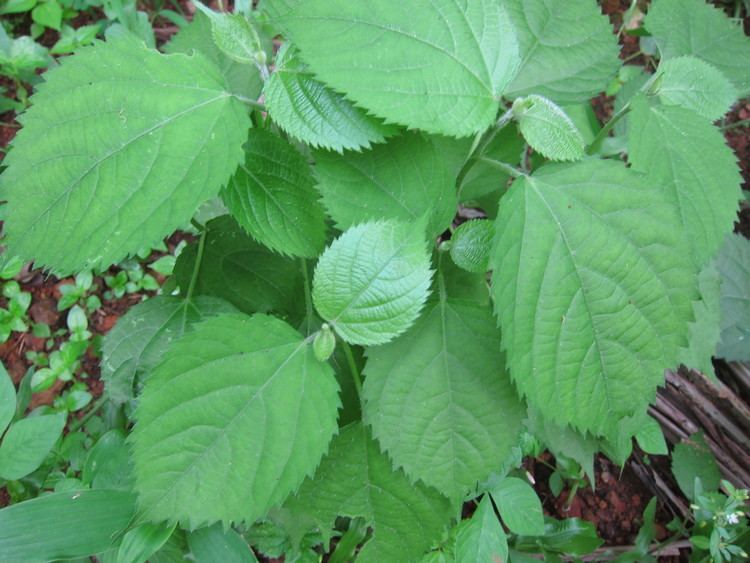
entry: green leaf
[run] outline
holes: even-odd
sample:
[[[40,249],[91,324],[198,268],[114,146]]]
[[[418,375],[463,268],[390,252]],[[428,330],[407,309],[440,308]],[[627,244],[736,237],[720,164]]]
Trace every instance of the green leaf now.
[[[518,120],[520,131],[530,146],[548,159],[560,161],[571,161],[583,159],[584,153],[584,139],[573,122],[560,107],[544,97],[533,95],[523,98],[517,98],[513,104],[514,117]]]
[[[128,448],[125,442],[124,433],[118,429],[114,429],[103,434],[89,451],[85,461],[81,475],[81,481],[93,488],[133,490],[132,469]]]
[[[721,276],[721,338],[716,355],[730,361],[750,361],[750,241],[737,234],[732,234],[727,237],[716,260],[716,266]]]
[[[283,254],[315,258],[324,248],[326,235],[325,214],[319,202],[312,175],[306,160],[292,145],[266,130],[254,129],[249,132],[249,137],[245,146],[246,158],[222,193],[223,201],[238,223],[255,239],[272,249]]]
[[[207,233],[204,252],[199,266],[194,288],[194,295],[212,295],[222,298],[246,313],[277,311],[291,314],[298,311],[302,285],[301,269],[297,261],[276,254],[251,239],[230,216],[222,216],[211,221],[206,225]],[[175,268],[175,277],[183,292],[187,291],[194,273],[198,245],[190,245],[179,255]]]
[[[65,414],[35,416],[22,419],[11,425],[0,445],[0,478],[7,480],[17,480],[27,475],[37,469],[45,459],[60,436],[66,421]]]
[[[212,526],[199,529],[188,534],[187,541],[195,560],[201,563],[258,563],[255,555],[243,538],[232,529],[224,530],[221,525],[217,523]]]
[[[82,49],[59,67],[48,72],[33,99],[34,103],[22,118],[23,126],[3,164],[8,167],[0,179],[0,198],[8,200],[5,226],[9,253],[35,259],[37,264],[61,274],[88,268],[104,268],[141,249],[154,244],[188,221],[201,202],[217,193],[241,159],[241,146],[250,123],[243,106],[226,91],[223,78],[213,64],[201,55],[162,55],[131,38]]]
[[[331,244],[318,261],[314,274],[312,298],[318,312],[344,340],[354,344],[373,345],[388,342],[408,329],[416,319],[428,295],[431,279],[430,260],[423,234],[424,220],[415,225],[394,221],[381,221],[361,224],[350,228]]]
[[[559,521],[550,518],[546,521],[543,535],[536,537],[518,537],[515,545],[516,549],[526,549],[537,553],[540,547],[549,551],[577,556],[585,555],[592,552],[605,542],[597,536],[596,527],[593,523],[576,518],[572,518]]]
[[[726,113],[734,103],[737,97],[735,87],[721,72],[711,65],[695,57],[689,56],[684,56],[663,61],[659,66],[657,82],[658,86],[657,92],[660,99],[665,105],[677,105],[696,112],[712,121],[716,120]]]
[[[456,563],[475,563],[479,562],[500,563],[508,560],[508,547],[506,535],[496,515],[489,496],[484,495],[476,510],[469,521],[468,525],[460,528],[456,536],[455,555]]]
[[[162,524],[154,524],[146,523],[138,526],[132,529],[125,534],[123,538],[117,554],[117,563],[144,563],[168,541],[175,529],[174,525],[169,526]]]
[[[489,268],[489,261],[492,243],[495,232],[493,224],[490,220],[477,219],[468,221],[460,225],[453,234],[450,240],[450,255],[456,265],[467,271],[477,273],[486,272]]]
[[[736,162],[736,157],[726,143],[720,131],[694,112],[678,107],[650,105],[642,95],[631,101],[632,112],[630,118],[628,138],[629,160],[635,170],[643,172],[654,185],[660,186],[668,200],[679,210],[682,224],[679,229],[690,234],[690,241],[696,262],[700,267],[715,255],[725,236],[732,231],[741,195],[740,187],[741,179]]]
[[[644,425],[638,431],[635,436],[639,446],[644,452],[653,455],[668,455],[668,448],[659,423],[654,418],[647,417]]]
[[[687,366],[700,371],[710,377],[715,377],[713,365],[711,359],[715,354],[720,337],[721,327],[721,278],[712,261],[702,269],[698,277],[698,285],[701,298],[693,303],[693,309],[695,321],[689,324],[688,345],[681,350],[680,362]]]
[[[745,36],[741,26],[730,21],[721,10],[710,5],[704,0],[657,0],[651,7],[645,20],[645,26],[655,39],[663,60],[671,59],[685,55],[693,55],[711,64],[734,83],[740,98],[750,94],[750,40]]]
[[[346,152],[342,155],[326,151],[314,152],[318,189],[322,194],[324,204],[339,229],[343,230],[366,221],[389,218],[413,222],[421,218],[425,213],[429,214],[427,233],[430,238],[438,236],[449,226],[455,214],[457,203],[454,174],[441,151],[441,147],[429,137],[416,132],[410,132],[361,153]]]
[[[583,435],[566,426],[560,426],[549,420],[535,409],[529,409],[528,428],[550,451],[556,458],[567,457],[578,463],[593,483],[595,479],[594,466],[594,458],[600,448],[599,440],[589,435]]]
[[[617,41],[606,16],[602,15],[596,2],[589,0],[506,0],[505,4],[510,15],[519,41],[522,63],[519,72],[505,94],[512,98],[533,94],[541,95],[560,104],[587,101],[605,88],[620,66]]]
[[[215,12],[197,0],[193,0],[193,4],[210,20],[214,43],[227,57],[240,63],[266,65],[266,54],[260,39],[259,35],[245,15],[236,13]]]
[[[14,384],[1,361],[0,363],[0,437],[2,435],[13,418],[16,411],[16,393]]]
[[[388,344],[367,350],[366,377],[363,391],[365,420],[372,428],[373,435],[393,460],[396,467],[401,467],[412,480],[419,479],[454,500],[460,500],[478,482],[484,480],[502,464],[518,441],[525,410],[507,376],[500,341],[500,334],[489,307],[451,298],[445,294],[444,282],[440,279],[439,298],[429,302],[421,316],[408,332]]]
[[[6,0],[0,8],[0,14],[10,14],[27,12],[31,10],[36,4],[38,0]]]
[[[472,166],[467,174],[462,178],[459,188],[459,198],[462,203],[475,201],[488,194],[504,190],[507,186],[510,175],[480,159]],[[484,156],[490,159],[515,166],[519,164],[525,148],[525,144],[516,127],[508,125],[499,132],[485,150]],[[485,211],[496,212],[496,208]]]
[[[386,124],[357,107],[342,95],[335,92],[316,79],[299,57],[297,49],[286,42],[277,53],[275,70],[266,82],[264,88],[265,103],[274,122],[290,135],[311,146],[332,149],[340,152],[345,149],[369,148],[371,144],[380,142],[397,131],[397,127]]]
[[[135,510],[135,495],[129,492],[106,490],[85,490],[47,494],[0,510],[0,552],[7,561],[46,561],[84,557],[103,552],[110,548],[118,534],[129,524]]]
[[[180,29],[162,49],[167,53],[179,53],[190,54],[195,51],[202,53],[220,69],[230,92],[254,99],[258,98],[263,87],[263,82],[257,67],[239,63],[226,56],[214,43],[212,35],[211,22],[203,13],[197,13],[192,21],[186,26]]]
[[[63,17],[63,10],[56,0],[47,0],[36,5],[36,6],[32,11],[32,20],[38,24],[55,30],[60,31]]]
[[[571,165],[545,165],[532,176],[517,180],[503,199],[496,223],[497,235],[492,259],[494,300],[508,354],[508,364],[520,392],[551,421],[600,434],[614,435],[614,422],[643,409],[654,398],[657,385],[663,381],[663,370],[677,364],[677,348],[685,343],[688,321],[692,319],[691,301],[696,297],[695,269],[673,207],[665,201],[658,187],[647,183],[620,162],[589,160]]]
[[[691,500],[695,500],[695,478],[699,479],[703,490],[708,492],[718,490],[722,478],[716,461],[705,441],[703,434],[699,432],[693,435],[676,445],[672,453],[672,471],[681,490]]]
[[[503,5],[495,0],[460,0],[456,2],[381,0],[376,3],[361,3],[344,0],[311,0],[297,4],[281,18],[280,23],[285,33],[300,49],[303,58],[321,80],[359,105],[388,120],[432,133],[465,136],[482,131],[492,124],[499,107],[498,99],[517,71],[518,59],[516,38]]]
[[[440,536],[452,517],[450,503],[434,490],[419,483],[412,485],[402,471],[394,471],[389,460],[380,450],[365,428],[358,422],[344,428],[332,442],[330,450],[319,466],[314,478],[305,481],[297,494],[286,504],[295,511],[312,517],[322,530],[330,529],[337,516],[363,517],[373,529],[373,536],[360,551],[357,561],[361,563],[385,562],[406,563],[417,560]]]
[[[149,520],[185,521],[191,529],[217,522],[252,522],[280,503],[314,470],[336,431],[336,416],[339,405],[338,389],[331,367],[314,359],[311,347],[297,332],[281,320],[268,316],[225,315],[205,321],[172,345],[147,382],[136,413],[137,423],[131,437],[139,505]]]
[[[137,375],[144,379],[160,361],[168,345],[191,329],[195,323],[218,314],[236,312],[235,308],[220,299],[204,296],[195,297],[189,300],[182,298],[161,295],[147,300],[130,309],[105,336],[102,343],[102,358],[101,369],[107,395],[109,399],[117,404],[126,402],[134,397],[134,385]]]
[[[544,535],[545,525],[541,502],[536,493],[529,483],[514,477],[507,477],[491,491],[491,495],[497,506],[504,523],[513,533],[524,535]]]

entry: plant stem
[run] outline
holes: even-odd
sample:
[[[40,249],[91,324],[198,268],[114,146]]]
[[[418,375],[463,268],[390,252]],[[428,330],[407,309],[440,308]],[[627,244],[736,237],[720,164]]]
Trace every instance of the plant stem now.
[[[630,103],[628,103],[620,109],[602,128],[592,142],[586,149],[586,155],[594,155],[600,148],[602,143],[612,129],[630,110]]]
[[[193,294],[202,262],[204,251],[207,231],[203,229],[200,236],[196,258],[191,277],[186,294],[186,302],[190,301]]]
[[[102,395],[92,404],[90,408],[85,415],[81,418],[76,420],[70,424],[69,429],[70,433],[77,431],[107,402],[108,398],[104,395]]]
[[[346,357],[347,361],[354,383],[357,394],[361,402],[362,398],[362,384],[360,374],[355,362],[351,348],[348,343],[341,339],[342,344]]]
[[[723,126],[722,129],[724,132],[732,130],[736,128],[746,127],[750,127],[750,119],[746,119],[739,121]]]
[[[262,103],[247,97],[236,94],[232,94],[233,97],[246,104],[254,108],[264,112],[266,111],[266,106]]]
[[[475,139],[471,151],[457,177],[456,184],[460,190],[464,179],[470,170],[484,154],[488,147],[497,135],[513,118],[513,113],[512,109],[508,109],[501,116],[490,130],[486,132],[482,140],[478,141]]]
[[[517,178],[522,176],[526,176],[525,172],[509,164],[493,159],[487,157],[481,156],[478,160],[500,170],[505,172],[514,178]]]
[[[307,260],[304,258],[300,258],[300,262],[302,271],[305,297],[306,315],[306,332],[308,337],[312,332],[312,324],[314,312],[313,311],[313,306],[311,296],[311,288],[308,269],[307,266]]]

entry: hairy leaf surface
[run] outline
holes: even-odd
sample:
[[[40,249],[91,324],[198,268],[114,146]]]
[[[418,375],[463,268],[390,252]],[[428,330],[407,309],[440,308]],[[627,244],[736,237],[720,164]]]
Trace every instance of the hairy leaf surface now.
[[[721,10],[712,6],[704,0],[659,0],[652,3],[645,21],[645,26],[654,37],[664,60],[670,59],[684,55],[693,55],[713,65],[735,84],[740,98],[750,94],[750,41],[744,34],[741,26],[731,22]]]
[[[384,141],[386,137],[397,132],[397,127],[383,123],[380,119],[371,116],[338,93],[332,90],[315,78],[300,59],[297,49],[287,43],[280,48],[276,61],[276,69],[264,86],[265,101],[270,115],[276,123],[290,135],[312,146],[332,149],[340,152],[345,149],[369,148],[371,144]]]
[[[22,117],[23,128],[13,141],[13,148],[3,163],[9,167],[0,178],[0,198],[8,200],[5,221],[9,253],[36,260],[36,264],[64,274],[88,268],[104,268],[132,253],[156,243],[188,221],[201,202],[217,193],[241,159],[241,146],[250,123],[242,104],[231,96],[217,67],[202,55],[163,55],[137,41],[125,38],[83,49],[49,72],[33,98],[33,105]]]
[[[365,518],[374,530],[373,536],[362,549],[357,560],[363,563],[383,562],[408,563],[417,560],[440,536],[452,517],[450,503],[436,491],[419,483],[412,485],[402,471],[393,469],[387,456],[383,454],[360,422],[348,426],[332,441],[330,451],[321,463],[313,479],[306,480],[295,497],[286,504],[294,510],[311,516],[323,530],[330,528],[338,515]]]
[[[513,97],[535,94],[544,96],[560,104],[585,101],[604,89],[620,67],[617,42],[607,18],[601,14],[596,2],[589,0],[509,0],[505,2],[519,40],[522,63],[518,74],[506,92],[506,96]]]
[[[140,508],[149,520],[185,521],[192,529],[216,522],[252,522],[283,501],[315,468],[337,429],[338,387],[330,367],[314,359],[311,347],[295,330],[281,320],[268,316],[223,315],[206,321],[172,345],[146,385],[136,414],[137,424],[131,436],[136,483]]]
[[[249,131],[249,137],[245,146],[246,158],[222,193],[222,199],[238,223],[254,238],[268,247],[283,254],[307,257],[316,257],[324,248],[326,231],[325,214],[318,200],[318,195],[313,186],[313,177],[306,160],[292,145],[267,130],[255,129]]]
[[[726,235],[732,231],[741,195],[740,187],[741,179],[733,152],[728,147],[721,133],[703,118],[691,111],[678,107],[650,105],[643,96],[632,99],[628,138],[629,158],[633,168],[646,174],[648,181],[661,188],[669,201],[679,209],[681,224],[680,230],[688,233],[696,261],[700,267],[716,254]]]
[[[514,76],[518,65],[517,42],[503,5],[495,0],[414,0],[407,2],[396,0],[380,0],[374,3],[351,2],[346,0],[311,0],[298,3],[280,19],[281,26],[300,50],[303,58],[320,79],[358,104],[389,121],[430,132],[458,136],[466,136],[483,130],[493,122],[498,109],[498,99]]]
[[[299,299],[302,289],[301,269],[297,261],[276,254],[251,239],[230,216],[222,216],[211,221],[205,226],[208,230],[201,262],[198,266],[194,288],[194,295],[212,295],[222,298],[247,313],[276,311],[293,314],[304,308]],[[180,255],[175,266],[175,276],[183,293],[187,292],[195,270],[199,244],[188,246]]]
[[[348,152],[340,155],[326,151],[315,151],[316,172],[319,182],[317,187],[323,196],[323,203],[339,228],[344,230],[354,225],[371,220],[390,218],[414,222],[429,212],[427,231],[429,237],[435,237],[445,230],[453,218],[457,204],[454,173],[440,150],[440,146],[429,137],[418,133],[406,133],[401,136],[390,139],[386,144],[376,145],[372,150],[355,153]]]
[[[318,312],[347,341],[355,344],[372,345],[388,342],[409,328],[417,317],[427,297],[431,279],[430,260],[423,234],[424,221],[409,224],[392,220],[366,223],[352,227],[332,243],[320,258],[315,270],[312,294],[313,301]]]
[[[663,370],[677,365],[677,347],[685,343],[688,321],[692,320],[691,300],[697,295],[696,272],[674,208],[665,198],[658,187],[649,185],[619,162],[592,160],[570,165],[547,165],[531,176],[516,181],[502,201],[496,224],[497,234],[492,260],[495,309],[500,321],[510,369],[520,391],[550,419],[598,434],[612,434],[615,421],[644,408],[653,399],[657,385],[663,380]]]
[[[112,402],[119,403],[126,402],[135,396],[133,387],[136,375],[145,376],[159,363],[165,351],[173,341],[178,339],[196,323],[218,314],[236,312],[234,307],[221,299],[205,296],[198,296],[189,300],[182,298],[162,295],[147,300],[131,308],[104,337],[102,344],[102,377],[107,395]]]
[[[549,159],[560,161],[570,161],[583,159],[584,153],[584,139],[573,122],[561,108],[549,100],[541,96],[532,95],[527,97],[516,99],[513,105],[513,111],[518,121],[520,131],[531,147]]]
[[[733,234],[728,236],[716,261],[716,265],[722,279],[721,298],[721,340],[717,351],[717,355],[731,361],[750,361],[750,241],[739,235]]]
[[[455,501],[462,498],[469,490],[501,465],[517,442],[525,412],[507,375],[498,331],[489,307],[450,297],[446,294],[443,282],[439,280],[440,291],[437,299],[428,303],[419,320],[406,334],[383,346],[368,349],[363,394],[365,402],[364,416],[376,438],[398,467],[402,467],[413,480],[420,479]]]
[[[454,232],[450,240],[450,254],[455,264],[465,270],[476,273],[485,272],[489,269],[489,260],[492,242],[495,232],[493,223],[485,219],[474,219],[461,224]]]

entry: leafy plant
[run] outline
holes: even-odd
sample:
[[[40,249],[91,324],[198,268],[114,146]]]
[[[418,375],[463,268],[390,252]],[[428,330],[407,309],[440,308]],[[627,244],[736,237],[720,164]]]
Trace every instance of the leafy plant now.
[[[712,122],[749,90],[750,42],[704,0],[655,1],[644,23],[661,57],[655,72],[622,72],[616,37],[592,0],[415,1],[264,0],[260,16],[246,2],[233,14],[206,9],[159,52],[149,25],[131,3],[107,2],[104,9],[120,22],[106,33],[107,41],[82,48],[46,74],[25,114],[0,178],[0,197],[6,202],[6,251],[61,276],[131,263],[104,281],[114,296],[159,286],[132,257],[192,221],[199,235],[177,258],[168,290],[134,307],[105,338],[102,348],[107,412],[94,423],[108,439],[119,457],[123,478],[98,480],[71,468],[55,482],[57,493],[0,511],[0,523],[12,531],[38,514],[61,521],[48,541],[25,547],[23,537],[0,531],[0,552],[55,559],[105,553],[126,561],[190,550],[194,556],[226,546],[244,560],[254,559],[241,533],[261,552],[313,560],[337,538],[332,560],[405,561],[499,557],[522,561],[524,552],[543,553],[550,559],[588,554],[602,543],[589,523],[545,519],[533,489],[512,470],[520,464],[527,429],[551,449],[575,460],[578,478],[592,474],[592,453],[601,448],[623,463],[635,437],[657,454],[663,448],[646,413],[666,370],[684,362],[708,365],[716,345],[700,336],[718,329],[722,296],[717,271],[731,271],[722,251],[738,208],[740,179],[734,157]],[[71,378],[90,335],[77,304],[67,317],[73,336],[32,388]],[[591,97],[615,83],[618,110],[602,125],[586,109]],[[114,506],[77,544],[69,539],[70,504],[81,497],[75,516],[84,524],[97,514],[97,501]],[[200,205],[219,196],[228,213],[205,222],[195,217]],[[742,320],[729,318],[720,349],[736,347]],[[474,517],[453,527],[463,501],[478,499]],[[460,225],[459,202],[481,219]],[[284,37],[274,60],[269,37]],[[69,452],[83,448],[84,438],[70,438]],[[258,530],[274,528],[275,545]]]

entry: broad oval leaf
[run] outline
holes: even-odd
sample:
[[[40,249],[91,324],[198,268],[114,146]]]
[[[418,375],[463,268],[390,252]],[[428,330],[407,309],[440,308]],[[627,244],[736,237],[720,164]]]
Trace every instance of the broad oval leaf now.
[[[409,328],[417,317],[427,297],[431,279],[430,260],[423,234],[423,222],[412,225],[396,221],[382,221],[362,224],[350,228],[329,246],[319,260],[314,273],[312,296],[317,312],[347,341],[354,344],[373,345],[388,342]]]
[[[2,435],[16,413],[16,393],[14,384],[1,361],[0,364],[0,437]]]
[[[306,257],[316,257],[325,246],[326,231],[325,214],[319,202],[312,175],[306,160],[292,145],[267,130],[254,129],[249,132],[248,140],[245,146],[246,158],[222,192],[222,198],[230,212],[241,226],[254,238],[269,248],[283,254]]]
[[[467,525],[460,527],[456,535],[456,543],[455,547],[456,563],[475,563],[479,562],[496,563],[501,563],[508,560],[508,548],[507,537],[496,515],[489,495],[484,495]]]
[[[528,482],[514,477],[507,477],[491,491],[491,495],[497,506],[503,521],[513,533],[524,535],[543,535],[545,530],[544,516],[541,502],[535,491]]]
[[[489,269],[489,260],[493,237],[495,232],[493,223],[485,219],[477,219],[468,221],[460,225],[453,234],[450,240],[450,255],[456,265],[467,271],[476,273],[485,272]]]
[[[7,480],[17,480],[36,470],[45,459],[60,436],[66,421],[66,414],[53,414],[27,417],[20,420],[11,425],[0,445],[0,478]]]
[[[8,200],[5,221],[8,251],[62,274],[93,268],[104,268],[145,247],[151,246],[187,222],[201,202],[216,194],[242,158],[241,146],[250,122],[242,105],[227,92],[223,77],[213,63],[201,55],[163,55],[133,39],[125,38],[83,49],[47,74],[33,99],[33,105],[22,117],[23,126],[3,164],[8,167],[0,179],[0,198]]]
[[[698,432],[690,436],[675,446],[672,457],[672,472],[681,490],[691,500],[696,500],[695,478],[699,479],[703,490],[707,492],[716,490],[720,487],[721,474],[718,464],[702,433]]]
[[[258,563],[252,550],[242,536],[233,529],[224,530],[221,525],[217,523],[209,527],[205,527],[188,534],[187,539],[190,550],[196,561],[203,563]]]
[[[321,147],[341,152],[345,149],[369,148],[371,144],[380,142],[397,131],[397,127],[386,124],[357,107],[351,102],[316,79],[300,59],[296,48],[287,43],[282,46],[277,55],[276,68],[264,85],[264,98],[270,117],[288,134],[314,147]]]
[[[140,506],[145,516],[152,521],[184,521],[194,528],[218,522],[252,522],[283,501],[316,467],[337,429],[338,387],[330,367],[314,359],[311,347],[298,332],[279,319],[259,314],[252,317],[241,315],[224,315],[204,322],[173,345],[147,382],[136,415],[137,423],[131,436],[135,477]]]
[[[488,306],[448,298],[443,289],[438,300],[429,303],[419,320],[406,334],[383,346],[368,349],[363,396],[365,403],[364,416],[375,437],[397,466],[402,468],[414,480],[419,479],[454,500],[460,500],[476,483],[484,480],[502,464],[518,441],[525,410],[510,382],[501,351],[500,334]]]
[[[440,536],[451,520],[452,514],[450,503],[436,491],[419,483],[412,485],[401,470],[394,470],[388,457],[382,453],[362,423],[353,423],[342,429],[341,433],[333,439],[329,453],[322,461],[313,478],[305,481],[295,497],[290,498],[286,505],[293,513],[311,517],[323,531],[331,528],[337,516],[363,517],[373,529],[373,535],[358,554],[357,561],[363,563],[401,562],[406,563],[416,561]]]
[[[298,3],[280,18],[281,27],[300,49],[303,58],[323,81],[358,104],[389,121],[430,132],[458,136],[466,136],[486,129],[495,120],[499,98],[515,74],[519,62],[516,38],[502,3],[492,0],[416,0],[406,3],[399,0],[380,0],[375,3],[351,2],[347,0],[311,0]]]
[[[560,104],[587,101],[605,88],[620,66],[617,41],[610,24],[594,0],[508,0],[504,3],[511,18],[519,43],[522,62],[518,74],[505,93],[508,98],[534,94],[542,95]]]
[[[115,537],[126,529],[135,512],[135,495],[130,492],[100,489],[47,494],[0,510],[0,552],[6,561],[48,561],[81,558],[104,552],[112,547]]]
[[[658,95],[662,102],[668,105],[680,106],[698,113],[711,121],[718,119],[728,111],[737,98],[736,90],[731,82],[719,71],[711,65],[695,57],[689,56],[685,56],[663,61],[659,66]]]
[[[101,369],[107,395],[110,400],[117,404],[126,402],[134,397],[134,386],[136,375],[146,376],[160,361],[165,351],[173,341],[178,339],[196,323],[207,318],[223,313],[237,312],[235,308],[221,299],[205,296],[199,296],[189,299],[162,295],[147,300],[135,306],[119,319],[113,329],[105,335],[102,344],[102,360]]]
[[[524,98],[518,98],[514,101],[513,108],[514,115],[518,121],[520,131],[530,146],[535,150],[549,159],[559,161],[571,161],[583,159],[584,153],[584,139],[573,122],[561,108],[549,100],[541,96],[532,95]]]
[[[317,187],[323,196],[323,203],[339,228],[343,230],[366,221],[389,218],[414,222],[429,213],[427,229],[429,238],[437,236],[449,226],[455,214],[457,203],[454,172],[446,161],[440,146],[429,137],[419,133],[407,133],[360,153],[347,152],[341,155],[325,151],[315,151]]]
[[[721,296],[720,300],[721,314],[721,337],[717,352],[717,355],[730,361],[750,361],[750,241],[738,234],[730,234],[727,238],[716,260],[716,266],[721,276]]]
[[[666,60],[685,55],[693,55],[713,65],[734,83],[740,97],[750,94],[750,41],[743,32],[742,27],[729,20],[721,9],[716,8],[703,0],[658,0],[649,9],[645,22],[645,26],[653,36],[659,49],[662,59]]]
[[[194,295],[212,295],[224,299],[245,313],[264,312],[281,312],[292,315],[305,308],[299,297],[302,290],[302,276],[299,262],[272,252],[251,239],[230,216],[221,216],[206,224],[207,233],[202,259],[195,270],[199,244],[190,245],[179,256],[174,270],[175,277],[183,293],[188,291],[191,280],[195,275]]]
[[[686,340],[688,322],[692,319],[691,301],[697,296],[696,271],[673,205],[666,201],[658,187],[646,184],[641,176],[615,161],[588,160],[572,165],[549,165],[515,182],[501,203],[496,223],[497,235],[492,257],[494,306],[500,320],[511,373],[521,393],[549,419],[598,434],[614,435],[617,420],[643,409],[654,397],[657,385],[663,381],[663,370],[677,365],[677,350]]]
[[[665,196],[679,211],[681,222],[679,229],[689,235],[695,261],[700,267],[715,255],[727,234],[732,231],[741,196],[741,179],[734,154],[727,145],[720,131],[694,112],[678,107],[650,104],[642,95],[631,100],[632,111],[629,117],[628,140],[629,160],[635,170],[643,172],[649,181],[661,188]]]

